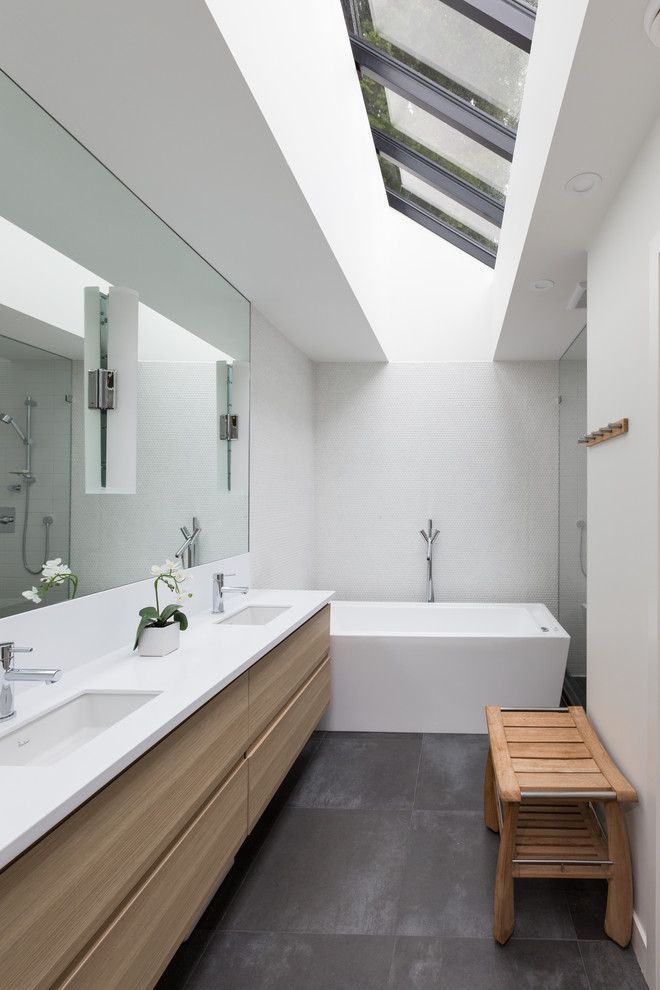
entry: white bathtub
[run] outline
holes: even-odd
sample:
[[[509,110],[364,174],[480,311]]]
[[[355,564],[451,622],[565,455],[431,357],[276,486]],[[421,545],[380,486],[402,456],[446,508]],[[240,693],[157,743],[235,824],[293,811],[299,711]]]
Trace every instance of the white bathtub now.
[[[333,602],[331,611],[332,701],[321,727],[330,730],[470,733],[485,731],[484,707],[489,704],[513,707],[550,707],[559,706],[570,638],[543,604],[436,604]]]

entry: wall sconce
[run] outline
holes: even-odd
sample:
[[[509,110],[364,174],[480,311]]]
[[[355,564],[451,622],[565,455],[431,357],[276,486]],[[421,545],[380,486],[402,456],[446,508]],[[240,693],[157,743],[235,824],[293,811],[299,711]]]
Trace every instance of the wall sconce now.
[[[97,286],[84,289],[84,433],[85,455],[85,492],[92,494],[134,494],[136,490],[137,458],[137,396],[139,295],[135,290],[112,286],[106,296]]]
[[[249,362],[235,361],[231,363],[224,361],[216,361],[216,384],[218,423],[217,464],[218,468],[218,491],[238,491],[246,489],[248,474],[248,444],[239,442],[249,436],[249,379],[250,369]]]

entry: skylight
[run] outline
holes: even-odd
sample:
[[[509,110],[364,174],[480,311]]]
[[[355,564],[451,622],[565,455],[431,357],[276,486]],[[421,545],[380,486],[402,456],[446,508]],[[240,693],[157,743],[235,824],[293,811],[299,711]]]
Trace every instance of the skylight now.
[[[390,205],[488,265],[494,266],[520,110],[525,76],[536,12],[536,0],[342,0],[343,7],[370,125]]]

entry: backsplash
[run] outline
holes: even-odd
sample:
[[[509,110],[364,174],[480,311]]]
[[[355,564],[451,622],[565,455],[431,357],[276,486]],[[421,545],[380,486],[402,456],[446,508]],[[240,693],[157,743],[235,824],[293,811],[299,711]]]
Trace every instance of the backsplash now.
[[[0,641],[13,641],[20,646],[32,646],[35,652],[28,658],[19,656],[16,666],[60,667],[66,673],[82,665],[132,644],[137,626],[138,610],[153,600],[153,581],[148,579],[80,598],[51,605],[0,619]],[[185,609],[193,621],[196,614],[210,611],[212,600],[212,574],[217,571],[235,574],[230,583],[250,585],[250,563],[248,553],[191,568],[190,588],[193,594]],[[17,697],[26,690],[48,692],[49,685],[38,683],[16,683],[15,688]],[[185,647],[185,633],[181,644]]]

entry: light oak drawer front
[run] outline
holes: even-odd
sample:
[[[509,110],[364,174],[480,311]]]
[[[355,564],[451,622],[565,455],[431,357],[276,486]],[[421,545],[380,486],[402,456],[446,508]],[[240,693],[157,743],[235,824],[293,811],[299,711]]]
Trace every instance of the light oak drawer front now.
[[[212,893],[245,837],[247,829],[247,764],[244,759],[228,780],[203,808],[140,887],[131,896],[98,939],[93,943],[58,987],[58,990],[146,990],[154,986],[167,963]]]
[[[330,700],[330,660],[328,657],[290,702],[273,723],[248,752],[249,793],[248,812],[248,830],[251,831],[321,718]]]
[[[248,672],[249,680],[250,742],[254,741],[267,727],[329,652],[330,642],[330,606],[328,605],[310,619],[252,667]]]
[[[98,932],[195,814],[245,752],[248,732],[247,676],[241,676],[8,867],[0,875],[0,980],[3,990],[47,989]]]

